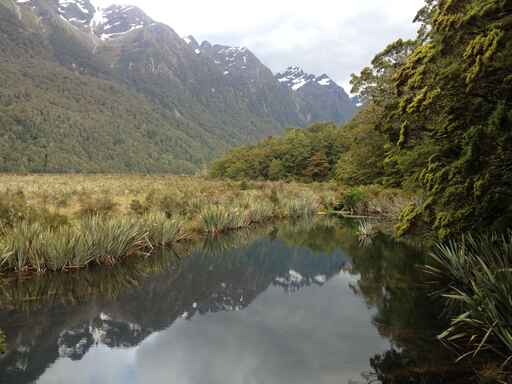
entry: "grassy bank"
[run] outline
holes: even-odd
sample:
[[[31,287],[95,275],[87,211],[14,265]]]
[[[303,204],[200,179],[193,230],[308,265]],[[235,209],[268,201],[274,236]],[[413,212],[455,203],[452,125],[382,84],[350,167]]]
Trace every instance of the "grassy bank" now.
[[[324,184],[308,185],[296,183],[249,182],[224,182],[191,177],[161,176],[137,176],[31,175],[27,176],[1,175],[0,180],[0,272],[26,272],[67,271],[99,265],[111,266],[134,256],[148,256],[157,248],[165,247],[184,240],[248,227],[254,224],[289,217],[300,217],[314,214],[335,205],[336,194],[335,187]]]

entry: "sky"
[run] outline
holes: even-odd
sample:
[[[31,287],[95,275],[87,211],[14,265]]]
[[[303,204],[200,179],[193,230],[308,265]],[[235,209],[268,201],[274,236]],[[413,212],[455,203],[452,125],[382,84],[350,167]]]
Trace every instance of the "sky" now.
[[[349,91],[350,73],[357,73],[370,62],[373,57],[389,43],[399,38],[414,37],[417,27],[411,22],[425,0],[259,0],[255,1],[225,0],[93,0],[94,5],[104,7],[113,3],[140,6],[152,19],[169,25],[181,36],[192,35],[200,42],[204,40],[232,46],[244,46],[254,52],[275,74],[292,65],[298,65],[308,72],[318,75],[326,73]]]

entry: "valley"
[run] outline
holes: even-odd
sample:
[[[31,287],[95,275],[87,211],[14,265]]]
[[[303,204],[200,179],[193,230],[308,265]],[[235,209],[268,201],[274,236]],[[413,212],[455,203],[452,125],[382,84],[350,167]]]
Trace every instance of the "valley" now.
[[[153,20],[137,7],[116,5],[97,10],[88,0],[65,1],[51,0],[1,0],[0,5],[0,80],[4,85],[0,94],[0,120],[2,139],[0,146],[0,171],[51,172],[132,172],[192,174],[196,172],[215,157],[231,147],[284,132],[284,128],[305,126],[317,120],[343,122],[351,118],[356,108],[344,90],[333,82],[325,83],[313,82],[298,92],[282,83],[248,48],[213,45],[205,41],[200,46],[192,37],[183,39],[171,27]],[[334,105],[326,108],[321,104],[312,102],[319,94]]]
[[[154,0],[134,0],[140,7],[99,0],[0,0],[0,383],[202,383],[512,384],[512,0],[373,0],[353,2],[308,1],[210,2],[171,3]]]

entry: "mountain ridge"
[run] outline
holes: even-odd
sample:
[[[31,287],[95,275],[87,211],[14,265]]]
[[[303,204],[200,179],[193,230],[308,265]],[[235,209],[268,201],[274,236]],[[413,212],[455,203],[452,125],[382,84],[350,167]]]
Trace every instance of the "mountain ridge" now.
[[[274,74],[248,49],[184,40],[169,26],[154,21],[139,8],[128,5],[114,5],[104,8],[96,8],[87,0],[0,0],[0,19],[5,21],[0,28],[0,69],[4,72],[0,76],[8,88],[0,99],[0,121],[6,145],[0,147],[0,171],[18,170],[59,172],[72,171],[94,172],[127,171],[189,173],[231,147],[280,133],[289,126],[305,127],[316,115],[307,110],[308,103],[276,80]],[[44,93],[39,102],[30,103],[18,100],[15,108],[9,107],[14,99],[7,95],[15,93],[20,85],[32,97]],[[137,104],[136,119],[125,113],[118,115],[125,106]],[[93,149],[104,148],[107,152],[95,157]],[[68,137],[61,139],[57,132],[67,132],[75,141]],[[67,124],[58,117],[60,113],[66,114]],[[44,118],[38,117],[44,104]],[[84,114],[83,105],[88,105],[89,112]],[[63,99],[62,92],[74,96]],[[326,114],[321,120],[329,120],[331,116]],[[44,77],[53,77],[49,84]],[[104,114],[105,104],[110,114]]]

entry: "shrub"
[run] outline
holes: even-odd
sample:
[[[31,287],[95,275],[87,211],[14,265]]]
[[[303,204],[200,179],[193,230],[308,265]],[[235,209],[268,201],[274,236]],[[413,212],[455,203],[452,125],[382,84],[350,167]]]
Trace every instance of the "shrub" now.
[[[345,210],[349,211],[353,213],[367,213],[368,194],[362,190],[358,188],[353,188],[342,194],[340,202],[337,208],[341,210]]]

